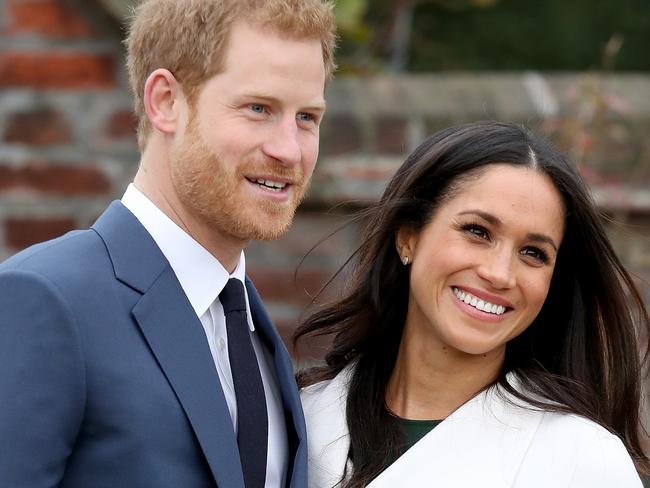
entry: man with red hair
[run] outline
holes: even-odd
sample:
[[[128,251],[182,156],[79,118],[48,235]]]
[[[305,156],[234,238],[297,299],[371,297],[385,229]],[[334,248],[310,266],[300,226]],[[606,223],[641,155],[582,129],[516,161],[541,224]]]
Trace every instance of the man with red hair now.
[[[245,272],[244,246],[251,240],[275,239],[285,232],[307,188],[318,154],[319,125],[325,109],[324,86],[333,69],[334,25],[332,6],[324,0],[144,0],[137,9],[127,39],[129,71],[139,122],[140,168],[121,201],[114,202],[91,228],[27,249],[0,265],[0,399],[0,487],[137,487],[304,488],[307,484],[307,458],[304,421],[289,355]]]

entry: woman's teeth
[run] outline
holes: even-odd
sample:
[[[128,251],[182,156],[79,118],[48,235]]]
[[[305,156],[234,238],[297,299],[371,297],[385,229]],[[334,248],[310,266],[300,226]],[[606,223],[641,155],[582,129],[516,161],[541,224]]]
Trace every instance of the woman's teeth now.
[[[506,307],[499,305],[493,304],[489,302],[485,301],[474,296],[455,287],[453,287],[453,292],[460,300],[469,305],[477,309],[485,312],[494,314],[498,315],[502,315],[506,311]]]

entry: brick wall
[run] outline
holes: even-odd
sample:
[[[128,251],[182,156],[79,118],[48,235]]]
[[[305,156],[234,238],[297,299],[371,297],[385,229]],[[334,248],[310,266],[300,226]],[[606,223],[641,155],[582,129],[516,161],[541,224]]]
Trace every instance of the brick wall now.
[[[134,124],[130,108],[131,100],[126,87],[119,27],[91,2],[66,0],[0,0],[0,259],[34,242],[53,237],[73,228],[89,226],[111,198],[120,193],[136,167],[138,157],[134,139]]]
[[[641,284],[650,280],[650,140],[646,136],[650,127],[650,76],[630,75],[599,78],[581,74],[539,76],[525,73],[503,74],[448,74],[335,80],[328,89],[328,112],[322,127],[321,155],[310,194],[287,236],[276,242],[251,244],[247,252],[248,267],[284,337],[290,337],[294,325],[313,295],[357,247],[359,224],[349,225],[316,248],[304,261],[294,278],[295,269],[312,246],[347,221],[349,214],[375,200],[403,158],[427,134],[448,124],[491,117],[522,122],[552,133],[577,158],[588,155],[583,170],[594,186],[600,206],[619,222],[609,225],[613,240],[627,265],[638,275]],[[0,0],[0,260],[31,244],[92,223],[111,199],[120,197],[136,170],[138,158],[118,25],[93,2],[85,0]],[[603,117],[583,120],[594,113]]]

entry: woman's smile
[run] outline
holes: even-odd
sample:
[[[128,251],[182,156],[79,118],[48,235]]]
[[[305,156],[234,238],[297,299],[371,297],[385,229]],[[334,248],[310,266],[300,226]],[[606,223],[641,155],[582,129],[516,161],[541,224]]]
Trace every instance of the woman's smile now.
[[[452,290],[455,296],[461,301],[475,309],[491,314],[500,316],[514,307],[503,302],[502,299],[484,296],[481,292],[467,290],[454,286]]]

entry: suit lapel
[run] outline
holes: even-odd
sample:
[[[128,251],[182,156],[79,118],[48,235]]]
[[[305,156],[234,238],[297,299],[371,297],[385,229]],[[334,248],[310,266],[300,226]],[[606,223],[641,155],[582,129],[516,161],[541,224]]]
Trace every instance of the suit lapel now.
[[[149,345],[181,403],[205,455],[218,485],[225,487],[244,487],[241,469],[236,469],[240,462],[235,435],[226,402],[203,329],[172,270],[168,268],[156,281],[133,309],[133,313]]]
[[[103,239],[113,262],[116,278],[140,292],[142,296],[133,309],[133,315],[155,357],[173,389],[188,418],[219,487],[244,488],[243,478],[236,440],[227,405],[202,326],[183,291],[173,271],[153,240],[133,215],[120,203],[114,202],[93,227]]]
[[[307,486],[307,475],[306,471],[307,459],[307,450],[304,418],[290,356],[281,338],[273,325],[264,308],[257,292],[251,281],[247,277],[246,285],[253,322],[273,356],[274,365],[287,422],[288,436],[295,439],[295,450],[290,452],[291,458],[289,464],[288,478],[290,482],[287,486],[299,488]]]

